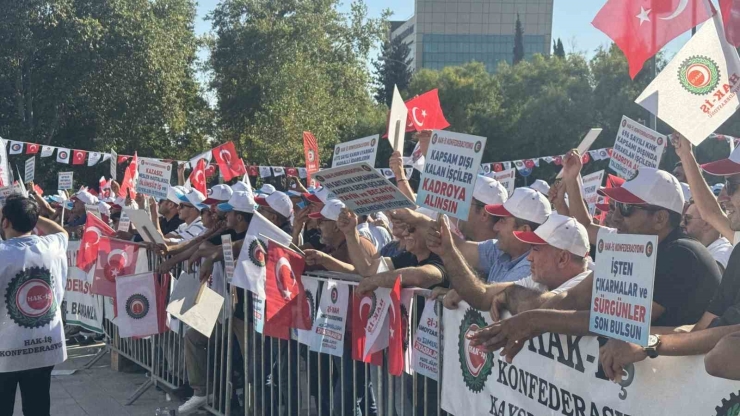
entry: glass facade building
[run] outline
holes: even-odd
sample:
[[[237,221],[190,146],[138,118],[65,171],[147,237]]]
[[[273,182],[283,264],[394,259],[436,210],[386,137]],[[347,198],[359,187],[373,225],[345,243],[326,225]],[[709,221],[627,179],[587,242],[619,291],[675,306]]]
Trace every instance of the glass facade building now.
[[[472,61],[483,62],[489,72],[494,72],[499,63],[505,61],[512,64],[513,58],[515,23],[518,16],[522,24],[525,56],[525,60],[536,54],[549,55],[552,43],[552,14],[553,0],[415,0],[415,15],[407,21],[392,22],[391,37],[401,36],[411,47],[414,71],[422,68],[439,69],[449,66],[461,65]]]

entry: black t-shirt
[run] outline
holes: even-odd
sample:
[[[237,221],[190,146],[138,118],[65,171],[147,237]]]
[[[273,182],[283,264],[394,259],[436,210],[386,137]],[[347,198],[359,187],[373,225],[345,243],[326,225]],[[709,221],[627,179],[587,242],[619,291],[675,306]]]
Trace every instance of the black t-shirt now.
[[[433,265],[439,269],[443,277],[443,281],[440,285],[436,285],[431,288],[441,286],[448,287],[449,285],[447,274],[442,259],[434,253],[430,253],[429,257],[421,261],[418,261],[417,257],[410,252],[404,252],[396,256],[390,258],[395,270],[411,267],[418,267],[426,265]]]
[[[242,232],[243,233],[238,233],[232,229],[230,229],[225,231],[220,234],[209,239],[207,241],[216,246],[221,246],[222,244],[221,236],[226,235],[230,235],[232,242],[239,241],[244,239],[246,235],[246,231]]]
[[[653,300],[666,310],[652,325],[673,327],[694,324],[699,321],[717,290],[720,283],[720,272],[716,262],[706,248],[698,241],[684,234],[677,228],[658,244]]]
[[[719,288],[716,292],[707,309],[708,312],[719,317],[713,322],[711,326],[722,326],[740,324],[740,250],[733,249],[732,253],[730,257]]]

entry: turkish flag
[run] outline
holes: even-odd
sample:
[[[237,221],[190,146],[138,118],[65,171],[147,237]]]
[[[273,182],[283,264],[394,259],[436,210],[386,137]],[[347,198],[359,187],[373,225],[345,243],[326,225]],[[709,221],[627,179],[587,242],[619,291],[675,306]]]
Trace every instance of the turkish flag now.
[[[381,315],[381,308],[378,304],[378,297],[375,292],[360,296],[352,296],[353,303],[351,312],[352,318],[352,359],[358,361],[369,363],[377,366],[381,366],[383,362],[383,355],[381,350],[371,354],[365,354],[368,346],[367,344],[372,342],[368,337],[368,333],[367,324],[373,319],[373,325],[379,324],[379,315]],[[387,310],[387,304],[381,306]]]
[[[233,142],[228,142],[213,149],[212,153],[221,171],[224,181],[228,181],[235,177],[243,176],[246,172],[246,169],[242,160],[238,156]]]
[[[205,174],[206,178],[208,178],[212,176],[216,173],[216,165],[208,164],[205,168]]]
[[[434,89],[415,97],[405,102],[408,109],[406,132],[426,130],[444,129],[450,126],[449,122],[445,119],[438,96],[438,89]]]
[[[275,324],[305,330],[311,329],[310,313],[304,288],[301,280],[301,276],[305,267],[305,261],[302,256],[272,241],[268,241],[268,252],[266,266],[265,292],[267,297],[265,323]]]
[[[126,169],[123,181],[120,188],[119,195],[121,197],[125,197],[128,193],[134,200],[135,192],[135,184],[137,176],[137,170],[138,158],[136,154],[135,154],[131,162]]]
[[[258,166],[254,165],[250,165],[248,168],[248,176],[250,176],[254,177],[259,176],[259,170]]]
[[[404,368],[404,357],[405,353],[403,345],[404,343],[404,332],[403,317],[401,311],[401,280],[399,275],[396,280],[393,288],[390,293],[389,320],[389,329],[388,370],[391,375],[400,376]]]
[[[85,160],[86,152],[82,150],[73,150],[73,157],[72,164],[75,165],[79,165],[84,164]]]
[[[285,170],[287,175],[296,177],[298,176],[298,172],[297,168],[287,167]]]
[[[646,61],[652,57],[665,45],[678,36],[710,18],[715,13],[711,4],[708,0],[608,0],[591,24],[603,32],[615,42],[627,57],[630,77],[634,79],[641,69]]]
[[[93,284],[91,288],[91,293],[107,296],[116,297],[116,278],[120,276],[135,275],[138,256],[139,246],[120,240],[113,240],[104,236],[100,238],[98,246],[98,256],[94,274]]]
[[[119,155],[117,159],[117,164],[121,164],[125,162],[129,159],[129,156],[121,155]]]
[[[34,184],[33,189],[39,196],[43,196],[44,192],[42,188],[37,184]]]
[[[99,242],[102,236],[111,237],[117,233],[98,217],[94,215],[87,215],[82,239],[81,239],[76,261],[76,267],[88,272],[97,259],[98,255]]]
[[[189,177],[190,184],[193,189],[200,191],[203,195],[207,195],[206,176],[205,170],[206,166],[206,159],[200,159],[191,173]]]
[[[26,154],[30,155],[31,154],[37,154],[39,150],[39,145],[34,143],[28,143],[26,147]]]
[[[719,0],[720,7],[724,25],[726,40],[735,47],[740,47],[740,0]]]
[[[312,176],[319,171],[320,161],[318,143],[314,135],[311,132],[305,131],[303,132],[304,154],[306,163],[307,175],[307,182],[310,186],[312,182]]]

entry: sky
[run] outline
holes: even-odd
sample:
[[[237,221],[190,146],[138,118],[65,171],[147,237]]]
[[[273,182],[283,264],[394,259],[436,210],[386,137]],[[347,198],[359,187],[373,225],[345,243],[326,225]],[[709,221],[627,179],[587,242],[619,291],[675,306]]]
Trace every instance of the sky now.
[[[584,52],[589,58],[599,46],[606,46],[611,42],[609,38],[590,24],[601,7],[605,4],[607,0],[554,0],[553,26],[553,39],[561,39],[567,53],[576,52]],[[390,20],[405,20],[412,16],[414,11],[414,0],[365,0],[368,7],[369,17],[378,17],[384,9],[390,9],[393,13]],[[211,27],[210,22],[204,20],[205,16],[217,6],[219,0],[198,0],[198,15],[195,28],[198,35],[208,33]],[[689,38],[689,34],[684,34],[667,45],[664,49],[668,59],[675,54]],[[348,10],[350,1],[343,0],[342,10]],[[200,56],[204,60],[207,56],[205,51],[201,51]]]

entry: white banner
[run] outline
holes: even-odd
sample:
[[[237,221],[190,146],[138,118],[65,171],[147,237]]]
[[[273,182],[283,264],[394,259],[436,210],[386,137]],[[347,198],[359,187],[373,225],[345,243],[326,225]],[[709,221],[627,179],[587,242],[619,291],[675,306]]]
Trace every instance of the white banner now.
[[[172,164],[145,158],[139,158],[137,167],[139,176],[136,186],[136,192],[155,197],[158,200],[167,199],[167,195],[170,185]]]
[[[103,333],[103,296],[93,295],[90,290],[92,285],[95,268],[91,268],[90,272],[86,273],[82,270],[73,266],[76,262],[77,253],[80,245],[80,241],[70,241],[68,245],[67,256],[69,265],[62,311],[65,317],[66,324],[80,326],[86,330],[98,333]]]
[[[441,304],[432,299],[427,299],[416,331],[412,349],[412,366],[413,370],[425,376],[434,380],[439,380],[439,353],[441,336],[439,336],[440,324],[436,308],[441,308]]]
[[[375,135],[337,144],[334,151],[332,163],[332,168],[355,163],[365,162],[374,168],[376,159],[379,140],[379,135]]]
[[[35,177],[35,157],[30,157],[32,158],[27,159],[25,163],[24,183],[28,183],[34,181]]]
[[[52,155],[54,151],[55,148],[51,146],[42,146],[40,157],[48,157]]]
[[[658,168],[667,141],[666,137],[651,129],[625,116],[623,116],[617,136],[613,148],[609,168],[614,170],[619,176],[628,180],[633,178],[638,168],[643,167]]]
[[[349,289],[347,284],[334,281],[328,281],[323,284],[319,306],[312,328],[312,337],[310,349],[317,352],[324,353],[340,357],[343,356],[344,348],[345,329],[347,324],[347,312],[349,305]]]
[[[498,352],[484,353],[469,344],[465,336],[467,332],[491,323],[488,312],[476,311],[462,301],[457,310],[443,310],[444,350],[442,393],[442,409],[458,416],[475,415],[561,415],[607,416],[628,415],[632,416],[663,415],[732,415],[738,404],[738,382],[709,376],[704,369],[703,356],[683,357],[658,357],[627,366],[625,378],[618,385],[606,379],[599,367],[599,340],[595,337],[576,337],[545,333],[529,341],[511,364],[507,364]]]
[[[590,213],[593,216],[598,197],[598,191],[600,188],[603,180],[604,170],[601,170],[582,177],[582,192]]]

